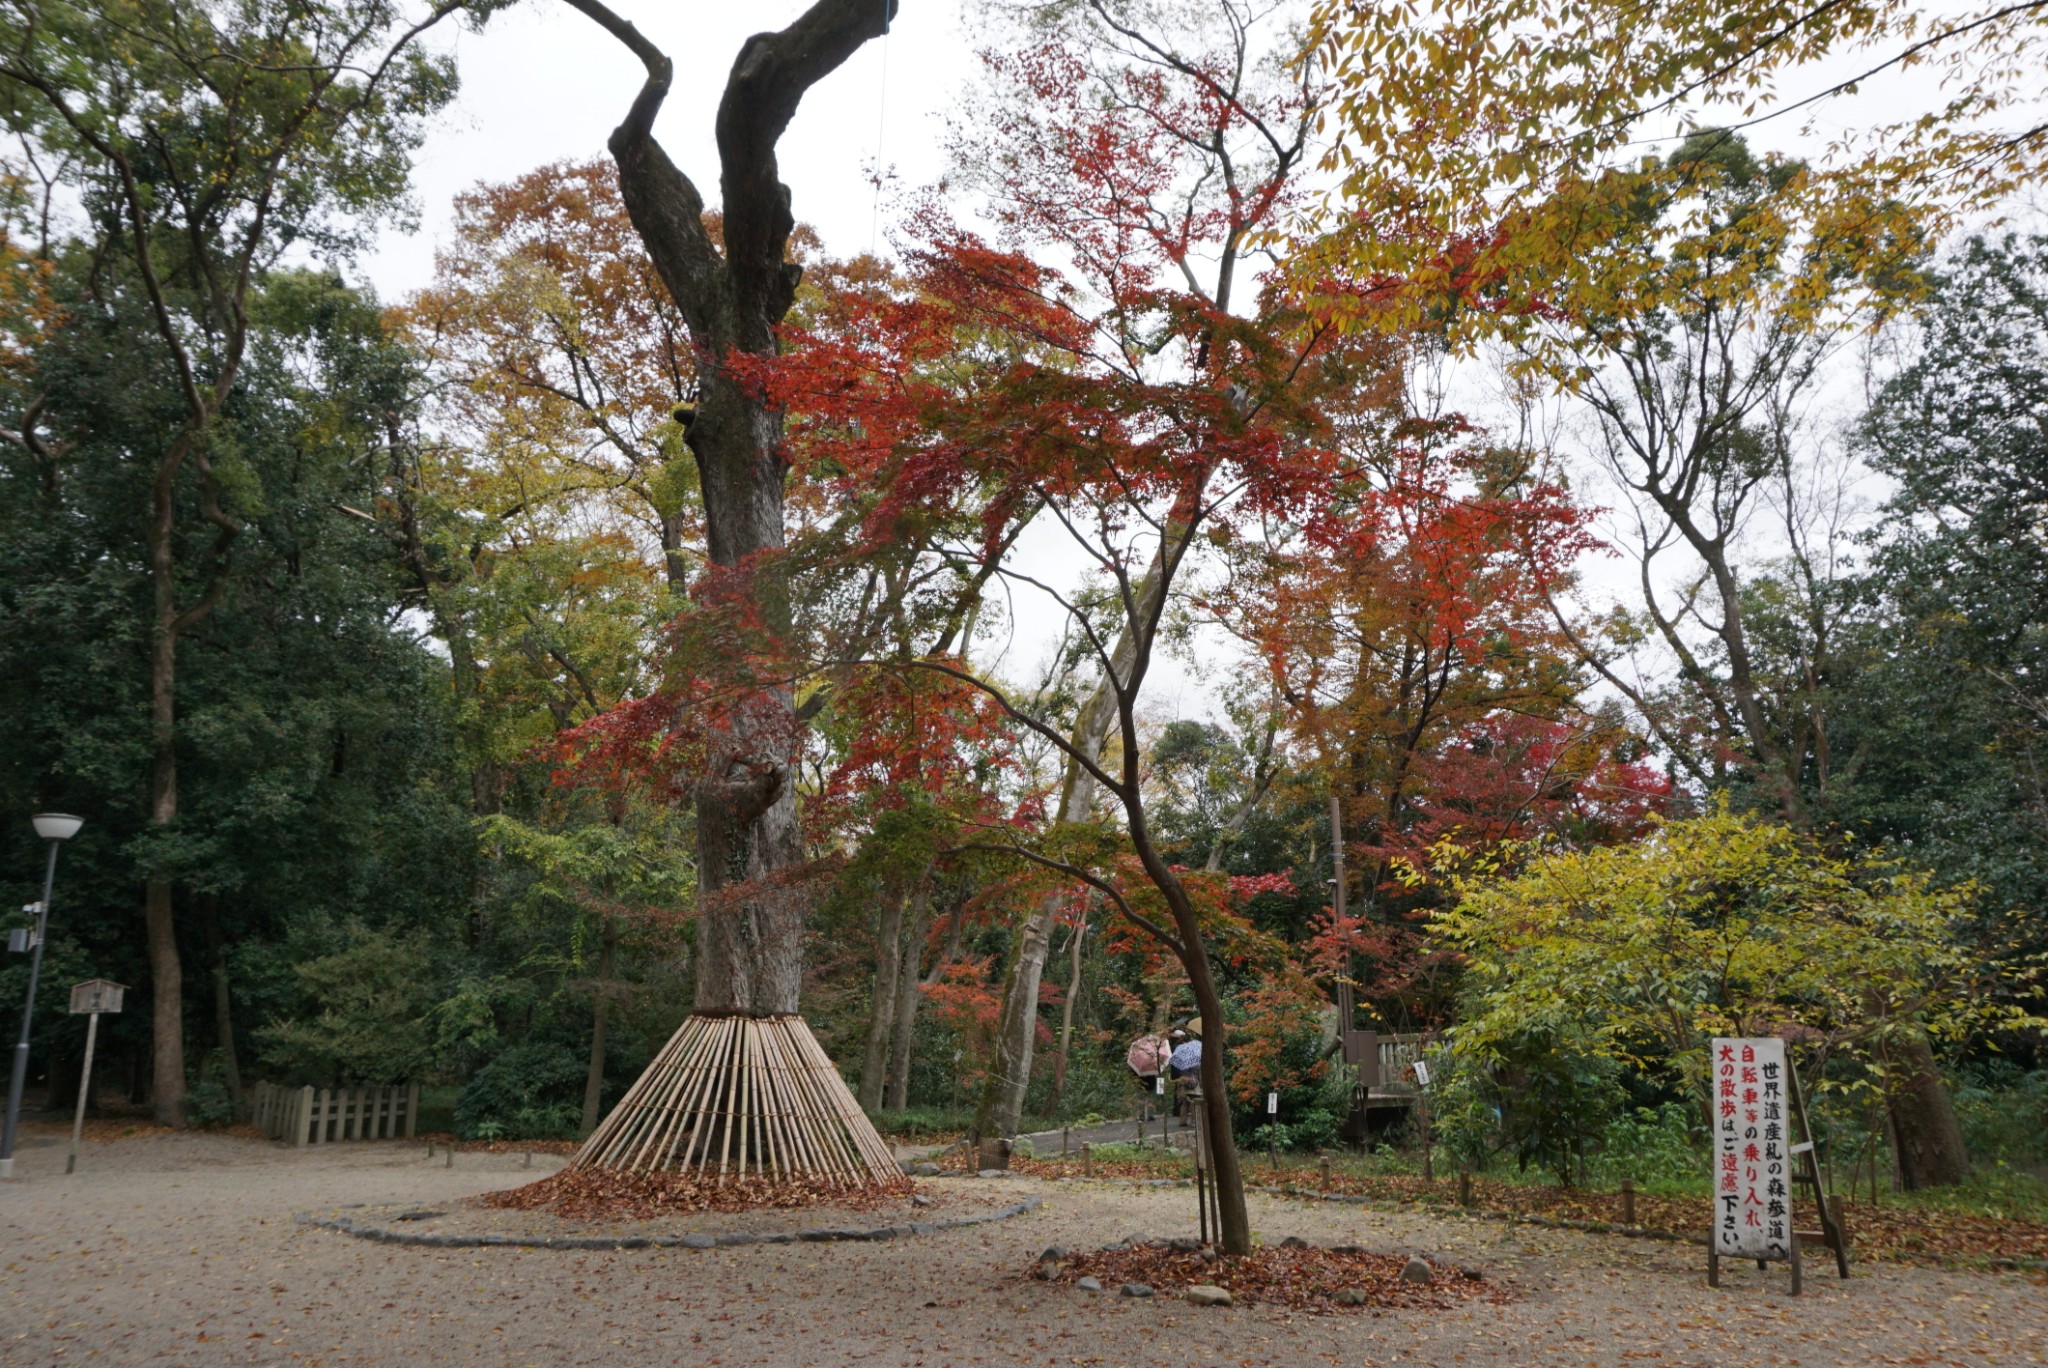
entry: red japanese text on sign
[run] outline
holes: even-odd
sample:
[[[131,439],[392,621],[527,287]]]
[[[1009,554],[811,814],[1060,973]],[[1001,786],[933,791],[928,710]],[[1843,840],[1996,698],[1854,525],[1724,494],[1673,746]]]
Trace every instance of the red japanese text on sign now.
[[[1788,1073],[1783,1041],[1775,1038],[1714,1038],[1710,1054],[1713,1090],[1718,1102],[1715,1121],[1716,1159],[1714,1177],[1716,1247],[1722,1255],[1761,1259],[1787,1259],[1792,1238],[1790,1183],[1792,1173],[1786,1124]]]

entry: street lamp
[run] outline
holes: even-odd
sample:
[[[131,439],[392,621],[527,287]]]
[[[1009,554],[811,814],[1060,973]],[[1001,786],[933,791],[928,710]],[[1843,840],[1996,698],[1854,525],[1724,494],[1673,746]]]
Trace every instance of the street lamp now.
[[[19,1040],[13,1053],[4,1123],[0,1130],[0,1179],[12,1178],[13,1156],[23,1090],[26,1082],[34,999],[38,982],[59,847],[81,829],[84,819],[67,814],[41,813],[32,818],[37,835],[50,843],[42,901],[26,909],[36,913],[35,927],[24,937],[18,932],[16,940],[28,939],[29,943],[18,947],[31,952],[31,963]]]

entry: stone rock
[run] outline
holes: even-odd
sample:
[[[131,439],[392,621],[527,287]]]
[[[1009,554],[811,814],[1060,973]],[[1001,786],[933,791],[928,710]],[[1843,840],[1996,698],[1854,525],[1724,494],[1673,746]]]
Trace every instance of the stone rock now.
[[[1129,1282],[1122,1285],[1120,1292],[1121,1296],[1132,1298],[1152,1298],[1155,1294],[1154,1289],[1145,1283]]]
[[[934,1200],[930,1195],[921,1194],[914,1194],[911,1198],[912,1205],[919,1207],[928,1207],[933,1205]]]
[[[1103,1287],[1100,1281],[1092,1276],[1083,1276],[1077,1280],[1075,1285],[1078,1290],[1088,1292],[1101,1292]]]
[[[941,1176],[944,1171],[938,1164],[927,1162],[917,1162],[905,1166],[906,1175],[917,1177],[932,1177]]]
[[[1344,1255],[1356,1255],[1363,1254],[1368,1252],[1365,1247],[1354,1244],[1338,1244],[1330,1247],[1330,1253]]]
[[[1293,1249],[1309,1248],[1308,1242],[1300,1237],[1290,1235],[1279,1242],[1279,1247]]]
[[[1233,1304],[1231,1294],[1223,1288],[1212,1285],[1192,1285],[1187,1288],[1184,1294],[1185,1300],[1196,1306],[1213,1306],[1228,1307]]]
[[[1404,1266],[1400,1275],[1403,1282],[1419,1284],[1430,1284],[1433,1279],[1433,1269],[1427,1261],[1419,1257],[1411,1257]]]
[[[1341,1289],[1334,1293],[1332,1299],[1336,1304],[1344,1306],[1359,1306],[1367,1304],[1368,1298],[1364,1290],[1360,1288],[1353,1287]]]
[[[977,1176],[984,1179],[995,1179],[1007,1177],[1007,1171],[999,1168],[983,1168],[977,1172]]]
[[[716,1247],[718,1242],[715,1236],[706,1234],[688,1234],[682,1237],[682,1246],[686,1248],[699,1249],[707,1249]]]
[[[1039,1256],[1039,1263],[1050,1263],[1065,1260],[1068,1256],[1068,1252],[1062,1246],[1054,1245],[1046,1248]]]
[[[1169,1249],[1176,1253],[1196,1253],[1202,1248],[1200,1240],[1190,1237],[1173,1237],[1166,1242]]]

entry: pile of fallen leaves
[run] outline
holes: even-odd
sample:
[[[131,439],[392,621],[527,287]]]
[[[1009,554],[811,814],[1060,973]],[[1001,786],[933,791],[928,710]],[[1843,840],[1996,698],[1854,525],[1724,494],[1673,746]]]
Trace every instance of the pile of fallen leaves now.
[[[483,1194],[479,1200],[490,1207],[525,1210],[547,1209],[564,1218],[578,1220],[645,1220],[700,1212],[737,1213],[765,1210],[816,1208],[865,1211],[908,1197],[913,1188],[908,1179],[854,1190],[805,1179],[770,1180],[756,1177],[706,1178],[669,1173],[644,1174],[595,1169],[565,1170],[522,1187]]]
[[[1091,1169],[1094,1177],[1144,1180],[1163,1178],[1189,1178],[1193,1174],[1192,1160],[1183,1156],[1175,1160],[1115,1160],[1093,1159]],[[1041,1159],[1014,1155],[1009,1166],[1013,1171],[1040,1178],[1050,1178],[1082,1176],[1082,1164],[1078,1157]],[[1258,1181],[1247,1166],[1246,1182]]]
[[[1406,1257],[1373,1253],[1347,1246],[1326,1248],[1289,1244],[1258,1248],[1247,1256],[1227,1258],[1187,1246],[1188,1242],[1155,1241],[1074,1254],[1055,1265],[1054,1280],[1069,1282],[1093,1275],[1112,1294],[1124,1283],[1143,1283],[1163,1295],[1177,1295],[1192,1285],[1217,1285],[1230,1293],[1234,1304],[1273,1306],[1320,1313],[1401,1309],[1448,1309],[1460,1301],[1509,1302],[1513,1296],[1506,1286],[1490,1282],[1476,1270],[1440,1266],[1428,1284],[1401,1280]],[[1362,1295],[1351,1301],[1338,1301],[1338,1294],[1351,1289]]]

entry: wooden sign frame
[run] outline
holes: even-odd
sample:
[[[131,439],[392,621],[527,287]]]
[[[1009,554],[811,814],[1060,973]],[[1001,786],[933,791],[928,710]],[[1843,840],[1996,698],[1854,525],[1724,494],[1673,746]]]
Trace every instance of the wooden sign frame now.
[[[1787,1198],[1787,1222],[1793,1227],[1784,1260],[1790,1264],[1791,1295],[1800,1296],[1803,1290],[1802,1242],[1820,1243],[1833,1252],[1840,1279],[1850,1277],[1845,1235],[1831,1208],[1824,1188],[1815,1143],[1798,1075],[1789,1047],[1784,1054],[1789,1110],[1788,1140],[1795,1126],[1798,1138],[1789,1147],[1792,1186]],[[1809,1190],[1819,1219],[1819,1230],[1797,1230],[1796,1195],[1801,1186]],[[1709,1287],[1719,1288],[1721,1255],[1717,1234],[1711,1220],[1707,1239]],[[1758,1269],[1766,1269],[1771,1259],[1757,1258]],[[1710,1097],[1713,1074],[1711,1053],[1709,1065]]]

